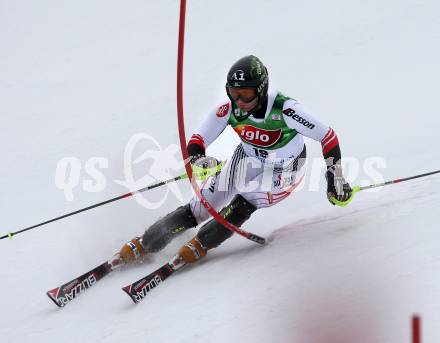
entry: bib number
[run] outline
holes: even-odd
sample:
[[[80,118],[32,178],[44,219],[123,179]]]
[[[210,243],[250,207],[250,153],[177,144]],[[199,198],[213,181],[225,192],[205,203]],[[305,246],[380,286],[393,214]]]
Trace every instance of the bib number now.
[[[267,151],[263,149],[253,148],[256,157],[265,158],[267,158],[268,154],[268,152]]]

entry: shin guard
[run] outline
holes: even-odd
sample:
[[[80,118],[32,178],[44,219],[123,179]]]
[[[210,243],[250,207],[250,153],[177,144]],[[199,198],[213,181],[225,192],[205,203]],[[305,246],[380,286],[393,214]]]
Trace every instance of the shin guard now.
[[[190,208],[189,204],[178,207],[177,209],[158,220],[146,230],[142,238],[142,244],[147,252],[156,252],[161,250],[175,237],[179,234],[190,228],[197,226],[197,222]]]
[[[223,208],[219,213],[226,220],[232,224],[240,227],[245,221],[249,219],[251,215],[256,209],[256,207],[250,203],[243,197],[240,195],[236,195],[230,204]],[[202,226],[202,227],[197,234],[197,237],[202,245],[207,249],[215,248],[234,233],[219,223],[215,219],[211,219],[209,222]]]

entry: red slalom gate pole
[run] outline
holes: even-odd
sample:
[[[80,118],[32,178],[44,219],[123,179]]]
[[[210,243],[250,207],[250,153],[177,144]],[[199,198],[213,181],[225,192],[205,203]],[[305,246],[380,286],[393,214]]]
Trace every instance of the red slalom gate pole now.
[[[200,189],[197,184],[195,178],[193,178],[192,169],[190,164],[186,147],[186,140],[184,123],[183,104],[183,67],[184,45],[185,20],[186,14],[186,0],[180,0],[180,7],[179,29],[178,46],[177,73],[177,112],[178,120],[179,136],[183,160],[186,161],[185,166],[186,171],[192,187],[197,197],[198,197],[202,204],[215,219],[221,224],[230,230],[248,239],[260,244],[265,244],[265,240],[264,238],[249,232],[243,230],[235,226],[227,221],[217,213],[203,196]]]
[[[412,318],[412,343],[421,343],[421,320],[419,316],[418,315],[414,315]]]

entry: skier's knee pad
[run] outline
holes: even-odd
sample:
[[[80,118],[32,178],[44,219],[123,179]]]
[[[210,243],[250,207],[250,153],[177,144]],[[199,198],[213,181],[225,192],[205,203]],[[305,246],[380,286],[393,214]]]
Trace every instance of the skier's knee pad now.
[[[190,204],[178,207],[178,208],[164,217],[159,219],[146,230],[142,238],[142,244],[147,252],[156,252],[163,249],[174,237],[188,229],[197,226],[197,222],[190,208]]]
[[[251,215],[256,209],[256,207],[250,203],[243,197],[240,195],[236,195],[230,204],[223,208],[219,213],[227,221],[236,226],[241,226],[245,221],[249,219]],[[234,233],[219,223],[214,219],[212,219],[201,228],[197,234],[198,239],[206,249],[215,248],[231,236]]]

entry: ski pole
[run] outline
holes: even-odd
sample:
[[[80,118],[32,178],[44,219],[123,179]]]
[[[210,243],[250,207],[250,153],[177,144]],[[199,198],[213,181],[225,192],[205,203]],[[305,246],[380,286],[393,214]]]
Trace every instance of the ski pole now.
[[[355,194],[361,191],[368,189],[374,188],[381,187],[406,181],[424,177],[439,173],[440,173],[440,170],[436,170],[438,171],[434,171],[417,175],[399,179],[383,182],[384,183],[373,184],[365,186],[354,186],[352,189],[352,195],[348,200],[344,201],[340,201],[333,197],[331,199],[334,204],[343,207],[349,204],[353,199]]]
[[[5,235],[1,236],[0,235],[0,239],[8,238],[12,239],[12,237],[20,233],[31,230],[36,228],[56,221],[79,213],[87,211],[112,202],[132,196],[137,193],[141,193],[164,185],[169,183],[188,178],[188,176],[185,172],[184,174],[178,176],[140,189],[135,191],[124,194],[98,203],[63,215],[28,227],[14,232],[10,232]],[[204,169],[199,167],[195,173],[197,179],[203,180],[216,173],[220,171],[223,165],[221,162],[217,166],[209,169]]]

